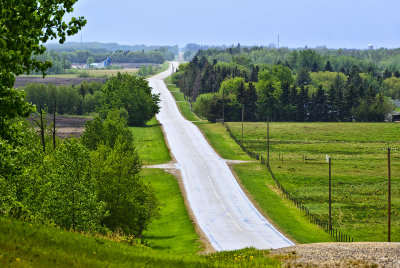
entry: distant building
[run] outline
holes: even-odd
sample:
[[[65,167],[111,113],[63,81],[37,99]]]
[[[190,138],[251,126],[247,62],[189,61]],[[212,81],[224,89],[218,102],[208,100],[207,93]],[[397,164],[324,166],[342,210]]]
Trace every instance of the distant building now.
[[[373,50],[373,45],[371,44],[369,44],[368,47],[369,50]]]
[[[108,58],[102,62],[98,63],[94,63],[90,64],[90,68],[102,69],[103,68],[110,66],[111,62],[111,61],[110,57],[106,57]],[[89,69],[89,66],[88,67]]]

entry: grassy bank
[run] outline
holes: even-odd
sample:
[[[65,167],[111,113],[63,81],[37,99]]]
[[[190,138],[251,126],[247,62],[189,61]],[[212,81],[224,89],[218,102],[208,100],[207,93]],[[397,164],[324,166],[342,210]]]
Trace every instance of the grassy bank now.
[[[144,232],[144,237],[149,246],[155,249],[166,250],[181,253],[198,253],[203,247],[195,230],[193,223],[188,215],[184,202],[183,197],[180,191],[179,185],[175,177],[167,173],[163,170],[157,169],[149,169],[147,168],[142,171],[143,178],[155,188],[156,194],[162,205],[161,217],[150,224],[148,231]]]
[[[328,165],[326,161],[326,154],[332,157],[332,210],[333,226],[348,234],[358,241],[387,241],[387,152],[382,148],[391,147],[400,148],[400,125],[383,123],[270,123],[270,144],[271,166],[277,178],[288,191],[322,219],[326,221],[328,217]],[[393,151],[391,160],[392,168],[392,241],[400,241],[400,155],[397,151]],[[247,149],[266,155],[266,123],[246,123],[244,133],[244,144]],[[238,138],[241,134],[241,123],[229,123],[230,128]]]
[[[201,121],[203,120],[198,117],[191,111],[189,102],[185,101],[183,93],[180,92],[178,87],[171,82],[171,77],[169,77],[164,80],[173,97],[174,97],[178,107],[182,114],[187,120],[192,121]]]
[[[166,163],[172,161],[166,144],[164,138],[159,122],[154,118],[147,122],[146,127],[132,127],[130,128],[133,134],[135,140],[135,144],[139,155],[142,161],[143,165],[150,165]]]
[[[187,212],[177,179],[173,176],[165,171],[160,169],[150,169],[146,168],[142,170],[143,178],[154,187],[156,194],[162,205],[161,216],[152,223],[144,234],[146,242],[153,248],[182,253],[194,253],[198,252],[202,249],[202,245],[199,241],[199,237],[196,232],[193,224]],[[165,142],[161,127],[157,120],[153,118],[149,121],[145,127],[134,127],[130,128],[133,134],[138,152],[144,165],[153,165],[157,164],[168,163],[171,159],[169,151]]]
[[[12,219],[0,217],[0,267],[7,267],[239,267],[270,266],[275,267],[279,266],[279,261],[268,258],[268,251],[245,250],[233,252],[225,252],[202,256],[194,254],[174,254],[137,245],[131,245],[103,238],[74,233],[56,228],[32,223],[27,223]]]

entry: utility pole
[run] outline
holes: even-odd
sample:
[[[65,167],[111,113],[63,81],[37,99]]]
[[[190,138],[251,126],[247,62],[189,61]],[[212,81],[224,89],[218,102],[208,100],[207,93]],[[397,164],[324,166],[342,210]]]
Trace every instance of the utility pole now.
[[[390,158],[390,154],[391,148],[389,147],[387,148],[388,152],[388,242],[391,242],[391,175]]]
[[[241,143],[242,147],[243,145],[243,136],[244,122],[244,104],[242,104],[242,130]]]
[[[329,157],[329,230],[332,230],[332,223],[331,206],[331,157]]]
[[[270,155],[270,151],[269,144],[270,143],[269,138],[269,116],[267,116],[267,165],[269,166]]]
[[[278,49],[279,51],[280,42],[280,38],[278,33]]]
[[[222,108],[223,106],[222,117],[222,121],[224,125],[225,122],[225,118],[224,109],[225,105],[225,101],[224,86],[223,89],[223,103]]]
[[[388,151],[388,242],[391,242],[391,151],[393,150],[397,150],[396,148],[392,148],[388,147],[383,149]]]

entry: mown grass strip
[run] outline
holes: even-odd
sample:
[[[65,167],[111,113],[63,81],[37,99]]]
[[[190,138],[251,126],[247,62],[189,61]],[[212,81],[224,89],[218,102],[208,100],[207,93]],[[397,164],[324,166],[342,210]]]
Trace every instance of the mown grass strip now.
[[[137,150],[140,157],[142,161],[143,165],[150,165],[166,163],[171,161],[170,154],[164,139],[164,136],[159,123],[154,117],[147,123],[145,127],[132,127],[130,128],[134,137]]]
[[[187,212],[178,182],[174,176],[160,169],[149,169],[147,168],[142,171],[143,178],[154,187],[156,194],[162,205],[161,210],[161,217],[150,224],[148,231],[144,232],[144,237],[147,243],[154,249],[166,250],[181,253],[197,253],[202,249],[202,245],[196,232],[193,224]]]
[[[179,109],[184,117],[185,118],[190,121],[206,121],[201,119],[198,117],[191,111],[189,102],[185,101],[183,94],[184,93],[180,93],[179,88],[171,82],[171,77],[167,77],[164,81],[167,87],[171,92],[171,93],[174,98]]]

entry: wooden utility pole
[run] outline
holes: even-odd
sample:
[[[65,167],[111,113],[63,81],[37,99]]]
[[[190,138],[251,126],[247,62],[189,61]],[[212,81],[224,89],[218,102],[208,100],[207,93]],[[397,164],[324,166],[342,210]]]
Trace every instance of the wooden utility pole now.
[[[332,223],[331,206],[331,157],[329,157],[329,230],[332,230]]]
[[[392,148],[388,147],[383,149],[388,151],[388,242],[391,242],[391,151],[393,150],[397,150],[396,148]]]
[[[244,130],[243,132],[244,126],[244,104],[242,104],[242,130],[241,143],[242,147],[243,145],[243,134]]]
[[[387,148],[388,152],[388,242],[391,242],[391,169],[390,156],[391,148],[389,147]]]
[[[270,151],[269,144],[270,143],[269,138],[269,115],[267,118],[267,165],[269,166],[270,155]]]
[[[57,105],[56,104],[56,100],[54,100],[54,104],[53,117],[53,148],[55,151],[56,147],[56,109]]]
[[[225,122],[225,115],[224,111],[225,105],[225,96],[224,91],[225,91],[223,87],[223,100],[222,109],[223,107],[222,115],[222,119],[223,125]]]

